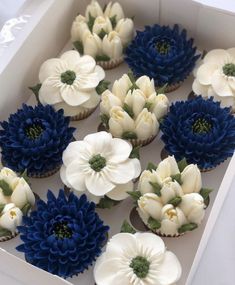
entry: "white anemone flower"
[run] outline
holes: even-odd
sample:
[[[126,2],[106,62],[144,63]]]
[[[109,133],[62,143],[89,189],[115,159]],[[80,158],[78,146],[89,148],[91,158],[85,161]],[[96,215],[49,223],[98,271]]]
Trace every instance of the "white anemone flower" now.
[[[57,109],[64,107],[65,115],[75,115],[77,110],[79,111],[81,107],[88,108],[94,108],[99,102],[99,97],[95,90],[101,80],[103,80],[105,76],[104,70],[99,66],[97,66],[95,60],[89,55],[82,56],[76,51],[72,50],[66,52],[59,58],[53,58],[44,62],[41,67],[39,73],[39,79],[42,85],[39,91],[39,99],[42,104],[46,104],[53,105]]]
[[[163,241],[161,238],[152,233],[138,233],[134,234],[124,233],[119,233],[111,238],[111,239],[107,245],[106,251],[97,260],[94,270],[95,283],[98,285],[171,285],[176,283],[180,279],[182,271],[180,263],[178,259],[174,253],[167,251]]]
[[[90,134],[85,137],[83,141],[78,141],[70,143],[63,154],[63,165],[60,172],[61,178],[65,185],[77,191],[84,192],[96,203],[105,195],[114,200],[119,201],[128,197],[127,191],[133,190],[133,179],[139,176],[141,169],[139,160],[134,158],[132,159],[129,158],[132,148],[131,144],[121,139],[116,138],[112,138],[112,135],[106,132],[100,132],[98,133]]]
[[[214,96],[215,100],[221,101],[222,106],[227,107],[231,106],[235,109],[235,48],[231,48],[226,50],[220,49],[216,49],[209,51],[201,62],[196,68],[194,72],[195,79],[193,83],[193,91],[198,95],[202,95],[203,97],[207,97]]]

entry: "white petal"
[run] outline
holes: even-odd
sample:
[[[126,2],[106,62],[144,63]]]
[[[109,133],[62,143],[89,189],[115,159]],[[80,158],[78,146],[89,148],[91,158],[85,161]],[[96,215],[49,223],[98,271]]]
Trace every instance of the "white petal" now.
[[[89,55],[85,55],[81,57],[77,63],[76,66],[75,70],[79,73],[89,73],[94,71],[96,64],[95,60],[90,56]]]
[[[69,183],[66,176],[66,167],[63,165],[62,164],[60,171],[60,177],[64,185],[65,185],[70,188],[72,188],[72,187]]]
[[[222,64],[227,60],[229,56],[227,51],[222,49],[216,49],[212,50],[205,55],[204,60],[203,58],[204,63],[209,63]]]
[[[133,182],[131,181],[125,184],[122,184],[116,185],[116,187],[111,191],[106,194],[108,197],[114,200],[119,201],[126,199],[129,195],[128,193],[127,195],[127,191],[133,191]]]
[[[72,86],[67,86],[66,88],[62,89],[61,94],[62,97],[67,104],[71,106],[78,106],[82,104],[90,99],[90,94],[77,89]]]
[[[128,251],[132,251],[135,255],[137,252],[138,247],[137,244],[137,240],[135,236],[135,235],[128,233],[118,233],[111,238],[107,245],[106,249],[107,255],[107,259],[112,258],[116,257],[114,256],[119,256],[126,252],[128,249]]]
[[[69,50],[71,51],[67,51],[60,56],[60,58],[66,61],[67,63],[68,61],[68,65],[73,67],[80,62],[80,56],[79,52],[74,50]]]
[[[78,87],[79,89],[84,90],[88,90],[86,91],[93,89],[97,87],[100,81],[99,79],[99,75],[98,74],[93,72],[94,73],[85,74],[79,73],[74,83],[74,85]]]
[[[85,142],[89,144],[92,148],[94,154],[101,154],[106,155],[111,149],[112,135],[106,132],[102,131],[102,132],[95,133],[87,135],[84,139]]]
[[[97,94],[95,90],[91,93],[90,94],[90,99],[84,103],[83,102],[82,107],[92,109],[90,108],[94,108],[99,104],[100,100],[100,96]]]
[[[161,222],[161,229],[160,227],[161,233],[168,235],[174,235],[178,233],[178,231],[179,225],[169,220],[166,219]]]
[[[124,160],[128,159],[130,154],[132,150],[132,148],[131,144],[124,140],[117,138],[113,138],[111,144],[111,148],[109,157],[109,161],[116,163],[126,161]]]
[[[211,81],[213,73],[219,68],[217,64],[207,63],[202,65],[198,68],[197,75],[197,79],[199,83],[203,85],[207,85],[211,84]]]
[[[84,166],[79,163],[75,161],[71,162],[66,169],[66,176],[67,180],[72,187],[74,189],[78,191],[84,191],[86,190],[85,181]]]
[[[214,90],[219,96],[233,96],[233,91],[232,91],[226,78],[226,77],[221,74],[220,70],[216,70],[212,77],[212,81],[211,83]]]
[[[116,186],[112,183],[111,183],[105,174],[103,170],[99,172],[97,172],[93,171],[87,175],[86,174],[85,181],[86,186],[88,190],[88,191],[94,195],[98,196],[102,196],[106,194],[112,190]]]
[[[151,253],[155,255],[162,255],[165,251],[165,245],[162,239],[158,236],[152,233],[136,233],[135,236],[138,242],[145,248],[151,248]]]
[[[230,87],[233,89],[234,93],[235,96],[235,77],[229,77],[229,79],[228,79]]]
[[[59,70],[60,70],[61,66],[61,60],[57,58],[53,58],[45,61],[41,66],[39,72],[39,80],[41,83],[49,77],[52,76],[57,75]]]
[[[200,84],[198,80],[196,78],[193,83],[192,88],[193,92],[197,95],[202,95],[204,97],[208,97],[208,90],[209,86],[208,85],[204,85]]]
[[[46,103],[47,104],[54,105],[54,104],[62,102],[63,100],[60,93],[60,88],[51,85],[50,80],[45,80],[42,84],[42,85],[39,91],[39,100]]]
[[[105,73],[103,69],[103,68],[98,65],[96,65],[94,72],[97,73],[99,80],[100,81],[102,81],[105,77]]]

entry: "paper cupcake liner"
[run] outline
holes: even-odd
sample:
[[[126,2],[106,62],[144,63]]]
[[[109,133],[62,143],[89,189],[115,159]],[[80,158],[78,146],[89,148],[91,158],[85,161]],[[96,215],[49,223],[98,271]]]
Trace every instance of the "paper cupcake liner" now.
[[[60,169],[61,165],[61,164],[59,165],[55,168],[52,170],[42,173],[38,173],[28,174],[28,177],[33,178],[45,178],[53,175],[54,174]]]
[[[90,116],[96,109],[98,105],[94,108],[85,110],[79,114],[75,116],[71,116],[70,119],[72,121],[77,121],[82,120]]]
[[[149,144],[156,138],[157,134],[149,138],[144,140],[136,139],[132,139],[128,140],[132,145],[133,147],[142,146],[142,147],[147,145]]]
[[[160,232],[156,232],[152,231],[153,233],[161,237],[174,238],[179,237],[184,235],[185,233],[180,234],[178,233],[179,234],[169,235],[163,234]]]
[[[121,58],[117,59],[112,59],[109,61],[97,61],[97,65],[100,65],[103,69],[107,70],[112,69],[116,67],[121,64],[124,60],[124,59],[123,55]]]
[[[18,235],[18,232],[15,232],[15,233],[8,236],[4,236],[0,237],[0,242],[4,242],[12,239]]]

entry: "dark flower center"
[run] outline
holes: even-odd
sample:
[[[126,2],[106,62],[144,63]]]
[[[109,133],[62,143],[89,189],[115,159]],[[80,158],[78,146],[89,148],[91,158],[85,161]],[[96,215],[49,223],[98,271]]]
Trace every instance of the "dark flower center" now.
[[[57,238],[62,239],[67,238],[71,238],[72,236],[72,230],[68,227],[66,222],[58,222],[60,223],[56,223],[53,229],[53,234],[55,234]]]
[[[25,128],[25,132],[28,138],[32,140],[34,140],[40,137],[40,136],[43,132],[44,130],[41,124],[39,123],[35,123],[30,125],[29,125]]]
[[[95,155],[89,160],[89,163],[91,167],[94,171],[99,172],[106,166],[106,159],[99,154]]]
[[[161,40],[157,42],[156,45],[156,50],[157,50],[159,54],[165,55],[168,54],[168,53],[170,49],[170,45],[168,41],[164,40]]]
[[[233,63],[227,63],[229,64],[225,64],[223,67],[223,72],[226,76],[230,76],[235,77],[235,64]]]
[[[203,118],[199,118],[193,123],[192,128],[193,132],[196,133],[209,133],[211,131],[212,127],[212,123]]]
[[[133,271],[136,275],[138,277],[141,279],[145,278],[147,275],[149,271],[150,263],[146,258],[139,256],[135,257],[137,258],[133,258],[130,264],[130,266],[133,270]]]
[[[73,83],[76,78],[76,73],[74,71],[68,70],[67,71],[61,74],[61,82],[65,84],[72,85]]]

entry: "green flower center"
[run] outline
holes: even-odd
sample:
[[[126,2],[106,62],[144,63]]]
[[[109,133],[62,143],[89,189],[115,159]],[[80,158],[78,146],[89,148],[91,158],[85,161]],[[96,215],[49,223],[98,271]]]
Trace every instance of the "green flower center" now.
[[[166,41],[164,40],[160,40],[162,41],[158,41],[156,44],[156,50],[157,50],[159,54],[165,55],[169,53],[170,48],[170,44]]]
[[[230,76],[235,77],[235,64],[231,63],[227,63],[229,64],[225,64],[223,67],[223,72],[226,76]]]
[[[40,137],[40,136],[43,132],[44,130],[42,126],[40,125],[42,124],[33,124],[31,125],[26,127],[25,131],[26,135],[29,139],[34,140]]]
[[[192,128],[193,132],[196,133],[208,133],[210,132],[212,128],[212,124],[210,122],[203,118],[200,118],[198,119],[193,123]]]
[[[89,163],[91,167],[94,171],[99,172],[106,166],[106,159],[99,154],[95,155],[89,160]]]
[[[136,275],[138,277],[141,279],[143,279],[147,276],[149,271],[150,263],[146,258],[139,256],[135,257],[137,258],[133,258],[130,264],[130,266],[133,270],[133,271]]]
[[[72,230],[68,227],[66,222],[60,222],[55,225],[53,230],[53,234],[55,234],[57,238],[62,239],[67,238],[71,238],[72,236]]]
[[[61,82],[65,84],[72,85],[73,83],[76,78],[76,73],[74,71],[68,70],[67,71],[61,74]]]

